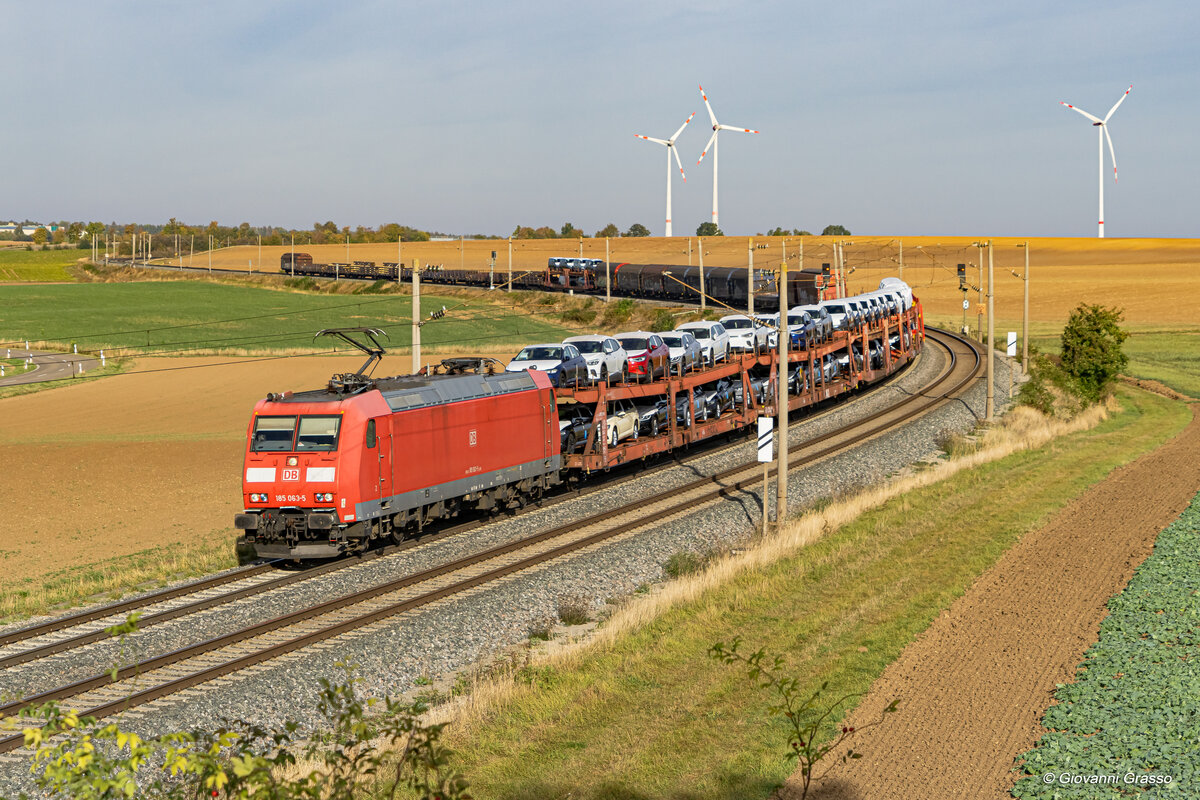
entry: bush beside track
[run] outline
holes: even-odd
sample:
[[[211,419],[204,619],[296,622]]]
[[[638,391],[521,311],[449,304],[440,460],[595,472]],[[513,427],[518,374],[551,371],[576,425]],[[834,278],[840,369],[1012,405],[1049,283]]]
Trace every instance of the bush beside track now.
[[[1042,723],[1049,730],[1034,749],[1022,755],[1025,777],[1014,787],[1013,794],[1020,798],[1119,796],[1138,790],[1144,776],[1171,776],[1171,783],[1154,787],[1159,796],[1194,797],[1200,776],[1200,719],[1194,700],[1200,693],[1200,634],[1195,624],[1200,615],[1200,565],[1195,557],[1200,548],[1200,493],[1184,513],[1159,535],[1154,551],[1136,571],[1127,588],[1107,604],[1111,615],[1101,624],[1099,641],[1089,649],[1074,683],[1060,685]],[[1116,784],[1098,786],[1061,783],[1064,776],[1115,776]]]

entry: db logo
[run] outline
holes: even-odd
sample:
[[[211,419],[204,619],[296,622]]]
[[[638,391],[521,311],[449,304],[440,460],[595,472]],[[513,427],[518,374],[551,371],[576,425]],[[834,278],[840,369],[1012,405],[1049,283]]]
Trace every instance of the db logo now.
[[[300,481],[300,472],[299,468],[284,468],[282,471],[282,481]]]
[[[477,431],[473,429],[469,431],[469,446],[474,447],[477,443]]]

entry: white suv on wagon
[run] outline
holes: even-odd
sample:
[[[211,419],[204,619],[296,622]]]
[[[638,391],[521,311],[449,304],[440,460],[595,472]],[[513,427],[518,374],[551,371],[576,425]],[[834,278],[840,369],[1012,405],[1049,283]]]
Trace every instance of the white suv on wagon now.
[[[727,362],[730,348],[730,335],[721,323],[710,321],[697,321],[680,324],[675,330],[680,331],[687,331],[693,335],[701,346],[704,362],[712,367],[718,360]]]
[[[562,340],[564,344],[572,344],[577,348],[587,365],[589,379],[594,382],[602,380],[611,383],[627,378],[626,361],[627,353],[615,338],[605,335],[579,335]]]

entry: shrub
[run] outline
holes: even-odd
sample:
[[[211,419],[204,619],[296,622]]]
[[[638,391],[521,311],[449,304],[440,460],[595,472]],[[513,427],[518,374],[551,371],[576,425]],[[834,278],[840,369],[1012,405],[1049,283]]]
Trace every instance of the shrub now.
[[[324,730],[302,736],[298,724],[289,722],[283,729],[269,730],[247,722],[236,722],[216,731],[175,732],[147,740],[121,729],[117,723],[105,723],[69,712],[52,702],[22,715],[39,717],[43,725],[25,729],[26,747],[34,752],[34,783],[51,795],[86,800],[114,797],[181,798],[203,797],[354,800],[380,781],[387,797],[403,786],[420,798],[467,798],[467,782],[449,767],[451,752],[439,742],[444,725],[427,725],[420,719],[427,709],[420,701],[409,706],[389,698],[364,701],[358,696],[351,666],[346,666],[347,681],[336,684],[322,678],[318,708],[325,717]],[[281,777],[281,769],[295,765],[298,753],[317,766],[302,777]]]
[[[615,326],[620,325],[628,321],[634,312],[636,305],[635,301],[629,298],[625,298],[608,304],[603,315],[603,322],[605,326]]]
[[[664,572],[672,578],[677,578],[683,575],[699,572],[705,566],[705,559],[698,554],[685,550],[672,554],[667,560],[664,566]]]
[[[665,308],[656,308],[649,324],[649,330],[654,332],[669,331],[674,329],[676,323],[676,319],[673,312]]]
[[[590,603],[586,598],[576,597],[561,598],[558,605],[558,618],[564,625],[580,625],[592,621]]]
[[[1118,374],[1127,365],[1128,359],[1120,347],[1129,334],[1119,326],[1123,315],[1120,309],[1103,307],[1098,305],[1081,304],[1073,310],[1061,336],[1061,361],[1063,370],[1076,381],[1080,396],[1089,402],[1096,402],[1108,393]]]
[[[779,655],[770,660],[763,648],[747,656],[739,651],[741,641],[739,636],[728,645],[717,643],[709,649],[709,657],[729,665],[740,664],[746,668],[749,681],[774,693],[775,699],[768,708],[770,716],[782,718],[788,734],[787,759],[796,759],[802,776],[801,799],[806,798],[818,763],[853,737],[857,730],[853,726],[841,725],[839,734],[832,721],[849,701],[862,695],[850,693],[831,702],[821,700],[829,684],[825,683],[806,699],[802,693],[803,685],[799,679],[790,677],[784,672],[786,665]],[[900,701],[892,700],[879,719],[858,728],[859,731],[881,724],[888,714],[896,711]],[[842,763],[862,757],[851,746],[839,757]]]

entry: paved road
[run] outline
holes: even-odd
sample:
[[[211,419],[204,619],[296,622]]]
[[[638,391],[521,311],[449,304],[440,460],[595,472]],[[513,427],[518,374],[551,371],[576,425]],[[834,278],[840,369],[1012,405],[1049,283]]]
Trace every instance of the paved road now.
[[[16,359],[32,358],[34,369],[26,371],[20,366],[12,367],[5,365],[5,377],[0,378],[0,387],[48,381],[69,378],[95,368],[100,364],[99,359],[81,354],[59,353],[11,348],[0,349],[0,357]]]

